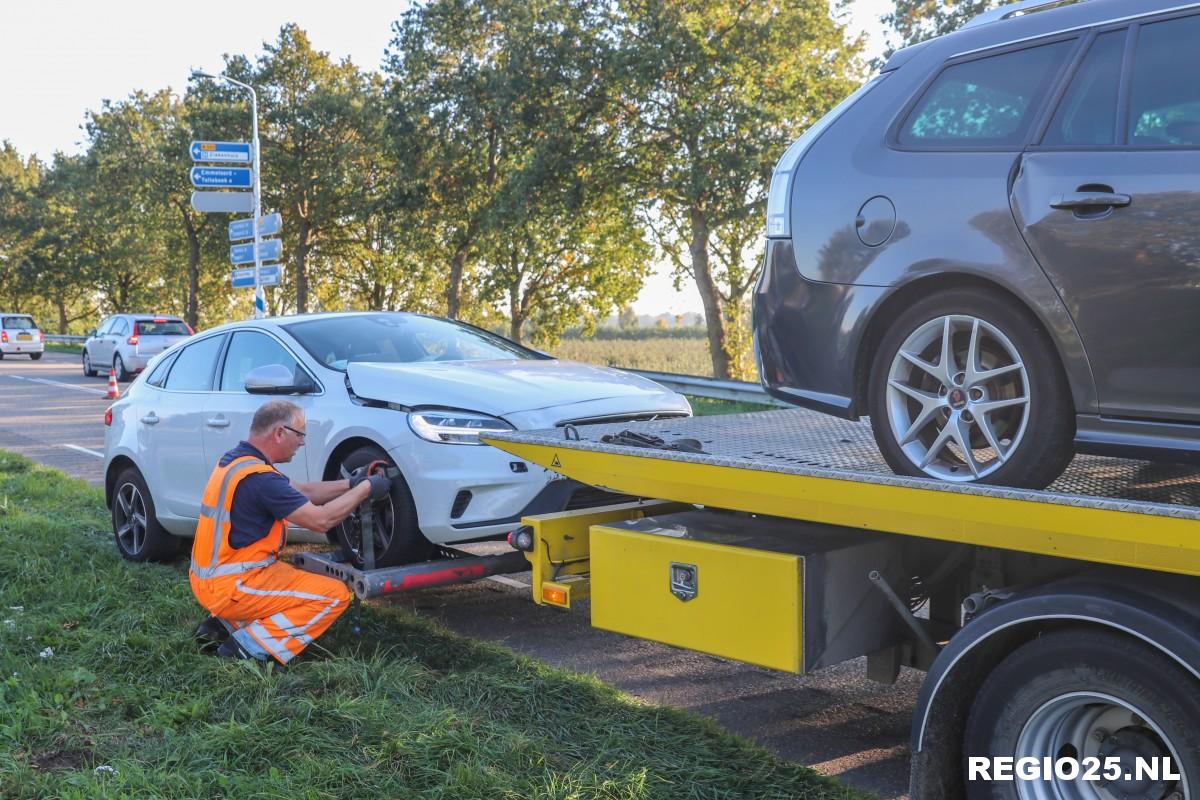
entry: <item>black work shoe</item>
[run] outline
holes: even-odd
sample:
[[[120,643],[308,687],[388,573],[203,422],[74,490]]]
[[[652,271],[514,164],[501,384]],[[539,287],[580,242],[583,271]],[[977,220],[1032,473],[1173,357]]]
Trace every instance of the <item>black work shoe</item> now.
[[[217,657],[241,660],[250,660],[264,667],[273,666],[275,671],[283,671],[286,667],[270,657],[256,657],[245,649],[236,639],[230,637],[215,650]]]
[[[193,632],[193,637],[199,644],[202,651],[211,652],[230,638],[230,634],[223,624],[216,617],[210,617],[198,625]]]

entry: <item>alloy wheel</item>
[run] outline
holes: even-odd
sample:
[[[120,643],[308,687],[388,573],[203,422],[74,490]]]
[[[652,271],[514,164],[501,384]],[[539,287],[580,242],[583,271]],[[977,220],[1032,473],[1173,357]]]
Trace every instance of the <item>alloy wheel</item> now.
[[[145,544],[147,528],[147,518],[145,502],[139,489],[132,483],[125,483],[118,491],[114,506],[114,525],[117,538],[125,551],[133,555],[140,554]]]
[[[975,316],[957,314],[937,317],[916,328],[904,341],[894,357],[887,376],[886,409],[891,432],[906,458],[920,471],[939,480],[964,482],[982,479],[1002,466],[1014,454],[1027,428],[1031,398],[1025,364],[1011,340],[997,327]]]

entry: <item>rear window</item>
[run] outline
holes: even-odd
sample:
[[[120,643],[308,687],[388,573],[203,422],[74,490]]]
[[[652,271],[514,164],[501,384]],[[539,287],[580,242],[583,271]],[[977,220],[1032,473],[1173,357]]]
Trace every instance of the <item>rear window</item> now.
[[[32,317],[26,316],[9,316],[3,318],[3,329],[35,329],[37,326]]]
[[[538,359],[545,357],[500,336],[458,322],[402,313],[394,313],[318,319],[283,326],[320,364],[342,372],[350,362],[405,363],[443,361]]]
[[[1074,40],[1050,44],[1004,53],[950,66],[943,70],[929,87],[901,127],[898,139],[901,145],[927,149],[988,147],[1019,147],[1023,144],[1044,97],[1074,45]]]
[[[1196,76],[1200,68],[1200,49],[1195,45],[1200,38],[1200,15],[1145,25],[1140,31],[1132,78],[1129,126],[1129,143],[1134,146],[1200,146],[1200,83]]]
[[[143,321],[136,322],[136,332],[142,336],[154,336],[158,335],[169,336],[189,336],[190,332],[182,321]]]

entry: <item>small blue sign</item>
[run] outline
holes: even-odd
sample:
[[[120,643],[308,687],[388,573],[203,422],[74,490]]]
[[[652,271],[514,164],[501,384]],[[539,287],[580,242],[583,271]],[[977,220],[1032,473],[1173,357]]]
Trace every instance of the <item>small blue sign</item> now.
[[[252,170],[248,168],[232,167],[192,167],[190,171],[191,184],[197,188],[250,188],[252,184]]]
[[[260,266],[259,275],[259,283],[264,286],[275,285],[279,284],[281,277],[281,269],[279,264],[268,264]]]
[[[254,238],[253,223],[253,218],[235,220],[228,225],[228,234],[230,242]],[[263,237],[277,234],[281,229],[281,216],[278,212],[261,217],[259,221],[259,236]]]
[[[231,279],[231,288],[249,288],[255,286],[254,275],[254,267],[247,268],[236,268],[232,270]],[[267,264],[261,266],[259,273],[259,284],[264,286],[279,285],[281,278],[281,269],[279,264]]]
[[[237,142],[221,142],[193,141],[190,146],[190,154],[193,161],[207,163],[248,163],[252,160],[250,144]]]
[[[254,245],[253,242],[230,246],[230,262],[235,265],[253,263],[255,260]],[[282,244],[280,239],[260,240],[258,253],[260,261],[275,261],[281,258],[282,250]]]
[[[232,288],[240,288],[253,287],[255,283],[254,278],[254,267],[249,268],[240,268],[232,270],[231,281]]]

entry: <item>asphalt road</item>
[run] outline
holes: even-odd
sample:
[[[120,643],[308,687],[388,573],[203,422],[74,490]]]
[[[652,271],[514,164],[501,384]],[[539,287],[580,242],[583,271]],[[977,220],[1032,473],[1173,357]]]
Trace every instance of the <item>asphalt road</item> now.
[[[865,663],[861,658],[802,678],[596,630],[589,626],[586,606],[569,613],[534,605],[529,596],[528,575],[514,575],[467,585],[428,590],[384,602],[397,603],[435,619],[460,634],[493,642],[554,665],[598,676],[601,680],[645,701],[679,707],[711,718],[725,728],[754,740],[782,756],[888,798],[907,798],[910,718],[921,680],[920,673],[905,670],[896,686],[881,686],[864,679]],[[101,482],[106,379],[83,377],[77,356],[49,353],[39,362],[12,356],[0,360],[0,446],[95,484]]]

